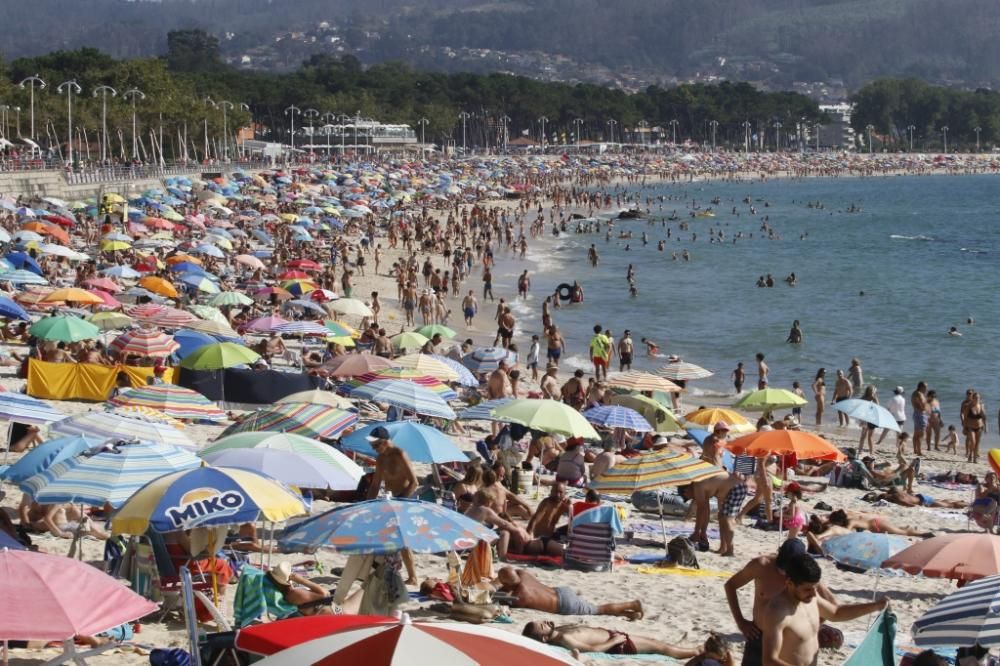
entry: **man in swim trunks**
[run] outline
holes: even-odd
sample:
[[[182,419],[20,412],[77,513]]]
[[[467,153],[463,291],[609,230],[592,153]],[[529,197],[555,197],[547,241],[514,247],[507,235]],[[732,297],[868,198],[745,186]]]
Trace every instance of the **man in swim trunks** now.
[[[557,326],[551,326],[546,334],[547,346],[547,361],[553,364],[558,365],[561,356],[565,349],[565,341]]]
[[[470,327],[473,325],[473,319],[478,310],[478,302],[474,294],[474,290],[470,289],[467,295],[462,302],[462,307],[466,325]]]
[[[898,487],[892,486],[883,494],[878,498],[901,506],[908,507],[921,506],[933,508],[963,509],[968,508],[970,502],[963,500],[938,500],[926,494],[916,493],[909,493]]]
[[[595,377],[599,382],[603,377],[607,379],[607,370],[611,352],[611,342],[604,333],[602,325],[598,324],[593,327],[594,335],[590,342],[589,347],[591,357],[594,368]]]
[[[634,351],[634,343],[630,335],[630,331],[626,329],[623,334],[622,338],[618,344],[618,349],[620,364],[620,371],[624,371],[631,370]]]
[[[768,385],[769,368],[764,360],[766,356],[762,353],[757,353],[755,356],[757,362],[758,376],[758,382],[757,386],[758,390],[766,389]]]
[[[927,397],[927,386],[925,382],[920,381],[911,395],[911,404],[913,415],[913,449],[914,455],[922,455],[922,445],[925,440],[929,422],[930,412],[930,406]]]
[[[736,518],[739,514],[747,494],[747,486],[742,476],[737,474],[720,474],[678,488],[678,493],[685,501],[693,500],[696,511],[695,529],[690,538],[704,551],[708,549],[707,531],[711,513],[710,500],[713,496],[717,499],[720,536],[719,554],[725,556],[734,556],[734,538]]]
[[[545,585],[524,570],[511,567],[503,567],[498,574],[501,590],[513,596],[512,608],[526,608],[561,615],[612,615],[624,617],[631,620],[642,619],[644,610],[640,600],[608,603],[597,605],[583,599],[571,588],[563,587],[553,588]]]
[[[557,626],[548,621],[532,621],[525,626],[522,635],[547,644],[559,646],[572,651],[585,652],[596,652],[617,655],[658,654],[677,659],[687,659],[697,656],[702,651],[697,647],[684,647],[676,646],[654,639],[601,628],[590,627],[582,624],[577,624]]]

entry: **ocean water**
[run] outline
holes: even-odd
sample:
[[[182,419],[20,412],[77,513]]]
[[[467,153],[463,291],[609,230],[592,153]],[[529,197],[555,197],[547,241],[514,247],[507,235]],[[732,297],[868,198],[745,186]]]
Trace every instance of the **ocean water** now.
[[[523,333],[539,332],[541,300],[561,283],[579,280],[585,290],[585,303],[555,310],[555,320],[568,339],[568,365],[588,369],[587,345],[594,323],[611,329],[617,338],[628,327],[639,349],[642,336],[659,342],[661,354],[674,354],[716,372],[714,377],[688,385],[696,392],[732,392],[730,374],[738,361],[745,362],[748,388],[756,384],[755,352],[763,352],[771,369],[771,386],[789,387],[798,380],[811,400],[810,385],[818,368],[826,367],[829,397],[836,368],[847,370],[851,357],[860,357],[867,382],[877,384],[883,405],[897,384],[911,391],[920,379],[938,391],[946,423],[955,423],[966,388],[982,392],[988,410],[1000,407],[997,343],[1000,337],[1000,181],[994,176],[935,176],[858,179],[818,179],[652,186],[642,190],[642,196],[681,199],[653,203],[650,219],[617,221],[609,243],[602,233],[550,235],[530,248],[535,263],[531,300],[514,304]],[[801,321],[806,341],[798,346],[783,342],[794,319]],[[716,210],[715,218],[689,218],[691,201]],[[630,263],[635,267],[639,297],[630,298],[625,274]],[[636,366],[654,370],[666,361],[638,354]],[[590,268],[586,249],[594,242],[602,258],[599,267]],[[757,277],[769,273],[775,278],[775,288],[756,288]],[[760,229],[764,216],[780,239],[768,240]],[[709,229],[724,230],[725,243],[709,244]],[[675,210],[690,230],[680,231],[678,221],[664,221]],[[656,247],[669,228],[672,236],[662,253]],[[799,286],[787,287],[782,280],[794,271]],[[632,240],[618,240],[621,230],[632,230]],[[963,337],[948,336],[949,326],[957,326]],[[650,239],[645,247],[639,238],[644,230]],[[809,201],[823,203],[823,209],[807,207]],[[757,214],[742,200],[751,197]],[[686,248],[692,260],[679,259]],[[862,211],[845,212],[852,204]],[[739,231],[745,238],[732,243]]]

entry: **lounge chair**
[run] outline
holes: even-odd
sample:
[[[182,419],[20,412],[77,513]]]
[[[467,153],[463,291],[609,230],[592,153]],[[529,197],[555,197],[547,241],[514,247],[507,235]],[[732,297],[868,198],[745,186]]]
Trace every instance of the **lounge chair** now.
[[[613,505],[600,505],[581,512],[570,518],[569,539],[565,555],[565,567],[587,571],[609,571],[613,569],[614,552],[616,547],[615,536],[623,534],[619,514]]]

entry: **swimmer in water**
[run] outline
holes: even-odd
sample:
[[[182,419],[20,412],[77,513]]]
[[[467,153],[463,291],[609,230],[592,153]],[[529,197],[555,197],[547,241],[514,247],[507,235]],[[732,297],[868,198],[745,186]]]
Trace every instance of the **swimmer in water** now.
[[[957,337],[961,337],[962,333],[954,326],[953,326],[949,328],[948,334],[951,336]]]
[[[647,351],[648,356],[656,356],[659,350],[658,345],[654,342],[645,338],[641,338],[641,342],[646,345]]]

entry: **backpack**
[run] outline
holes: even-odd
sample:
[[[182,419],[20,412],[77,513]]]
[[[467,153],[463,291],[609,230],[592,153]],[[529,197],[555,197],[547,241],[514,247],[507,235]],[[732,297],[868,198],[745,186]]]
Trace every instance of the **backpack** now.
[[[695,549],[691,541],[687,537],[679,536],[672,539],[667,546],[667,553],[673,563],[677,566],[692,568],[700,568],[698,563]]]

